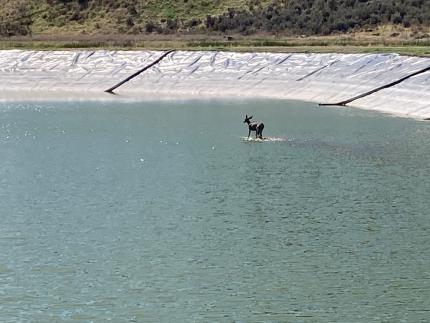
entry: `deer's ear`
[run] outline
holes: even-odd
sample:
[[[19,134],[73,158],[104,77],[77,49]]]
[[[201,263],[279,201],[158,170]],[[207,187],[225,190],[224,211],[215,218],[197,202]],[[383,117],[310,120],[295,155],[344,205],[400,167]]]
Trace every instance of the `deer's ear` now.
[[[245,118],[247,119],[248,118],[247,114]]]
[[[253,117],[254,116],[250,116],[249,119],[252,119]]]

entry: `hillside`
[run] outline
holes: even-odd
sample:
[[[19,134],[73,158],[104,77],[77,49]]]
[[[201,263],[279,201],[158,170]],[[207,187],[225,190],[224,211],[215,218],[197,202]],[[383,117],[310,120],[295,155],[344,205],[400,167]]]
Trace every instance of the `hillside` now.
[[[420,37],[428,37],[428,27],[430,23],[430,1],[426,0],[267,0],[263,1],[251,0],[11,0],[0,0],[0,35],[4,37],[23,35],[124,34],[224,34],[232,33],[246,35],[262,32],[271,34],[296,35],[326,35],[370,28],[381,25],[397,25],[406,28],[413,27],[420,32]]]

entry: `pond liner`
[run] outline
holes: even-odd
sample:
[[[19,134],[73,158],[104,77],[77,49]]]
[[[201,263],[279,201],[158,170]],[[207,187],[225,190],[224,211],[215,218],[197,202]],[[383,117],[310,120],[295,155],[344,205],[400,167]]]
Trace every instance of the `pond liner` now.
[[[115,94],[114,91],[116,89],[120,86],[129,81],[140,74],[153,66],[157,64],[161,61],[167,56],[171,53],[175,51],[176,50],[169,50],[163,54],[156,60],[150,64],[144,67],[128,77],[105,91],[106,92],[111,94]]]
[[[414,76],[430,71],[430,65],[429,67],[419,70],[402,78],[388,84],[384,85],[372,90],[356,96],[346,100],[335,103],[319,103],[319,106],[346,106],[347,104],[352,102],[356,100],[370,95],[384,89],[389,88],[402,82]]]
[[[302,77],[296,80],[298,82],[303,80],[317,73],[326,68],[330,67],[336,63],[340,61],[338,60],[336,60],[332,62],[317,69]]]

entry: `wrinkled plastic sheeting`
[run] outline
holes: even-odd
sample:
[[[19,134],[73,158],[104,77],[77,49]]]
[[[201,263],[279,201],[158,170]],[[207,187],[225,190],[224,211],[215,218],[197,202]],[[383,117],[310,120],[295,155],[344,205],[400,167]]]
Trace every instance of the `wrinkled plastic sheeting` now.
[[[116,90],[120,97],[139,99],[152,98],[196,98],[243,97],[291,99],[326,103],[341,101],[394,81],[414,72],[430,66],[430,58],[407,57],[391,54],[316,54],[205,52],[176,51],[172,53],[159,63],[122,86]],[[43,94],[50,97],[55,94],[61,99],[66,93],[95,98],[101,96],[104,91],[161,56],[163,52],[151,51],[32,51],[11,50],[0,52],[0,93],[14,92],[27,94],[31,100],[32,94]],[[430,117],[430,72],[408,79],[402,83],[353,102],[354,106],[397,114],[425,118]]]

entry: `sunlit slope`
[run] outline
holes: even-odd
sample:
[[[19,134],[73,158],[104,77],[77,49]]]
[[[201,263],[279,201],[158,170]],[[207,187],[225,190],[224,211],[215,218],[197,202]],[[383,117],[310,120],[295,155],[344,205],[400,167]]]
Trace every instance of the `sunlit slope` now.
[[[411,30],[418,39],[429,37],[430,15],[430,1],[422,0],[251,0],[38,0],[0,0],[0,35],[7,36],[36,34],[40,33],[58,35],[70,33],[91,34],[119,33],[124,34],[180,34],[190,32],[204,34],[208,33],[215,34],[236,33],[247,35],[259,33],[299,35],[325,35],[364,30],[372,32],[376,26],[393,25]]]
[[[32,33],[65,32],[110,33],[114,32],[127,33],[154,32],[166,32],[170,30],[204,29],[204,20],[208,15],[217,16],[227,13],[229,9],[237,11],[242,10],[249,10],[252,6],[257,8],[267,5],[271,0],[256,1],[252,0],[111,0],[98,1],[92,0],[20,0],[0,0],[0,22],[3,26],[3,33],[22,34],[22,29],[19,25],[28,24]]]

